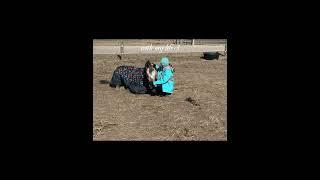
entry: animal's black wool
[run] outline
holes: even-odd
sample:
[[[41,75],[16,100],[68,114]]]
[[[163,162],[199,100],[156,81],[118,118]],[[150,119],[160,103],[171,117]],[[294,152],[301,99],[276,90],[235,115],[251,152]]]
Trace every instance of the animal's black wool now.
[[[147,78],[146,72],[145,68],[139,68],[132,66],[120,66],[118,67],[117,67],[113,74],[110,84],[110,86],[111,86],[115,87],[116,85],[123,86],[124,86],[129,89],[132,93],[143,94],[148,93],[150,90],[150,84]]]

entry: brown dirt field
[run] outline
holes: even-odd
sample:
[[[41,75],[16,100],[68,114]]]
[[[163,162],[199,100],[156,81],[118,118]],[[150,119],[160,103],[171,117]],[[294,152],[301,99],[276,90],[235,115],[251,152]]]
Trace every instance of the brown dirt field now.
[[[104,141],[114,140],[155,141],[222,141],[227,141],[227,56],[220,56],[219,60],[215,60],[207,61],[200,58],[201,53],[194,53],[192,54],[168,54],[171,63],[175,68],[175,90],[172,96],[165,97],[151,96],[147,94],[140,95],[136,95],[123,88],[114,89],[105,84],[101,84],[99,80],[110,80],[113,72],[117,66],[124,65],[133,65],[139,67],[143,67],[147,59],[154,63],[159,63],[161,54],[145,55],[124,55],[121,61],[116,55],[93,55],[93,140]],[[184,100],[190,96],[195,102],[194,104]],[[196,107],[195,103],[201,105]]]

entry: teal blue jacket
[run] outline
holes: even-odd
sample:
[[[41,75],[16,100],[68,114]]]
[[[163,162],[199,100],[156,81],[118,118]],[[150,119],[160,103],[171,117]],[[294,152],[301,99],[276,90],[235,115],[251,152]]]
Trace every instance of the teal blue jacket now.
[[[173,93],[174,89],[174,84],[175,80],[174,77],[174,73],[171,67],[169,66],[165,68],[159,68],[159,67],[156,63],[156,66],[158,74],[158,80],[153,82],[154,85],[162,85],[162,91],[168,93]]]

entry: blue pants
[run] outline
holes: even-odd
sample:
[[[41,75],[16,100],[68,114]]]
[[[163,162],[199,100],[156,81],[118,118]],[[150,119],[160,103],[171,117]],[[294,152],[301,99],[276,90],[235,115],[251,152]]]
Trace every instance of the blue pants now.
[[[156,90],[157,95],[162,96],[171,95],[171,93],[163,92],[162,89],[162,85],[157,85]]]

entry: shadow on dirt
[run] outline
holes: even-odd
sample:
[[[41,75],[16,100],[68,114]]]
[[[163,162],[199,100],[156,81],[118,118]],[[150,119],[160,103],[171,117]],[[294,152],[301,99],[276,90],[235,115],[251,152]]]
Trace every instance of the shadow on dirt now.
[[[189,97],[184,100],[188,102],[189,102],[193,105],[196,106],[200,106],[200,104],[199,104],[194,100],[190,97]]]
[[[100,84],[109,84],[111,82],[107,80],[100,80],[100,82],[99,80]]]

